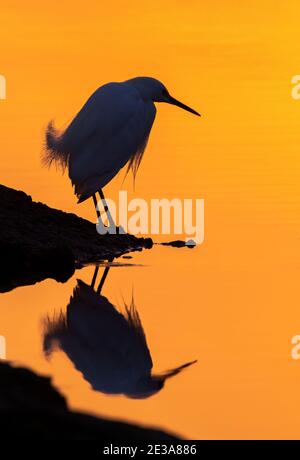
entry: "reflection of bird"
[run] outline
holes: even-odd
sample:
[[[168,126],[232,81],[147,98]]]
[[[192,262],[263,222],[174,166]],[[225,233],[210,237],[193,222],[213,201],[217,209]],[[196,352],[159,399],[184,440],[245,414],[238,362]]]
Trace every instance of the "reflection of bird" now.
[[[47,356],[57,347],[65,352],[78,370],[82,372],[83,376],[91,385],[94,390],[109,394],[123,394],[132,398],[146,398],[156,393],[163,388],[166,379],[176,375],[196,361],[190,362],[158,375],[151,375],[152,361],[141,322],[133,301],[130,306],[125,306],[125,313],[121,314],[106,298],[79,279],[77,285],[72,296],[65,316],[61,313],[59,317],[53,320],[47,320],[44,338],[44,351]]]
[[[49,165],[54,161],[64,168],[68,165],[70,178],[74,187],[79,203],[92,196],[96,206],[96,192],[99,192],[101,199],[104,200],[102,189],[128,162],[128,169],[132,169],[135,176],[142,158],[156,113],[154,102],[164,102],[175,105],[197,115],[197,112],[173,98],[162,83],[154,78],[144,77],[137,77],[121,83],[109,83],[96,90],[63,133],[59,134],[51,122],[48,126],[46,134],[46,153],[43,161]]]

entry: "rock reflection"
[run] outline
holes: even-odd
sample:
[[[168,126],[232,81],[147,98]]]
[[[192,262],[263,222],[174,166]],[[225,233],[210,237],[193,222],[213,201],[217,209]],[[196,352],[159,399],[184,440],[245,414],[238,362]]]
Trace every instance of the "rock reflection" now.
[[[147,398],[162,390],[167,379],[176,375],[196,361],[189,362],[160,374],[152,374],[153,365],[144,330],[133,298],[130,305],[125,304],[123,314],[101,293],[109,268],[107,266],[97,289],[95,289],[98,267],[96,269],[90,286],[79,279],[65,313],[61,313],[52,319],[47,318],[45,322],[44,341],[43,346],[45,355],[49,357],[55,349],[59,349],[65,352],[76,368],[91,385],[94,390],[113,395],[122,394],[131,398]]]

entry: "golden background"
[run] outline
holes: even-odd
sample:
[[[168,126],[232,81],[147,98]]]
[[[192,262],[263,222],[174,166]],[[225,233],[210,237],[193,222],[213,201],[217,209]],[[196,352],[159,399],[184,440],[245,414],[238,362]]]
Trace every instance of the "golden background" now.
[[[108,281],[110,288],[119,283],[118,290],[131,292],[133,280],[138,304],[149,341],[162,369],[198,357],[197,372],[192,367],[153,399],[142,402],[97,395],[97,402],[84,381],[71,386],[76,372],[62,355],[57,355],[55,381],[68,394],[71,405],[111,416],[170,428],[188,437],[209,438],[299,438],[300,406],[300,363],[291,359],[291,337],[300,333],[299,257],[300,191],[299,128],[300,102],[291,98],[291,76],[300,73],[300,45],[299,36],[300,6],[298,1],[165,1],[62,1],[58,3],[29,0],[25,2],[9,1],[1,4],[0,35],[0,72],[7,78],[7,101],[0,101],[1,183],[27,192],[36,200],[95,220],[92,203],[77,204],[67,177],[41,167],[40,159],[45,125],[53,117],[59,127],[65,126],[97,87],[109,81],[120,81],[136,76],[153,76],[164,82],[171,94],[203,114],[200,119],[174,107],[160,104],[149,144],[137,178],[135,192],[129,179],[124,183],[131,195],[147,199],[159,197],[205,198],[205,243],[193,252],[155,251],[136,257],[150,266],[141,270],[129,269],[130,282],[125,286],[121,270],[116,269]],[[33,288],[21,288],[2,296],[0,334],[7,336],[8,357],[47,373],[52,369],[42,358],[40,348],[40,319],[49,309],[66,305],[74,284],[60,285],[47,281]],[[116,197],[123,178],[120,174],[105,190],[110,197]],[[174,357],[170,344],[179,343]],[[174,288],[179,276],[182,289]],[[149,276],[156,280],[149,290]],[[89,279],[89,268],[83,275]]]

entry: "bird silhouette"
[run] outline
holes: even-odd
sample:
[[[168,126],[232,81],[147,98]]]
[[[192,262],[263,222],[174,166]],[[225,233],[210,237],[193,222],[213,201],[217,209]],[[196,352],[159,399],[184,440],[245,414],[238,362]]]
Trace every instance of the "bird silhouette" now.
[[[131,398],[147,398],[161,390],[164,386],[166,380],[178,374],[196,361],[189,362],[160,374],[152,374],[153,363],[139,315],[133,299],[130,305],[126,305],[123,314],[99,292],[103,286],[108,270],[107,268],[97,290],[94,289],[96,275],[94,275],[91,287],[79,279],[67,307],[66,314],[61,313],[51,320],[48,316],[45,322],[45,327],[43,345],[45,355],[49,357],[56,348],[65,352],[76,368],[90,384],[94,390],[107,394],[114,395],[121,394]]]
[[[99,219],[100,214],[97,208],[97,199],[96,195],[98,191],[106,213],[108,210],[102,188],[127,164],[127,172],[131,169],[135,177],[145,149],[156,114],[155,102],[163,102],[175,105],[196,115],[200,114],[171,96],[165,86],[158,80],[148,77],[138,77],[122,82],[114,82],[106,84],[95,91],[72,121],[65,131],[60,133],[54,126],[53,122],[49,123],[46,132],[45,150],[43,160],[45,164],[50,166],[54,162],[61,166],[63,170],[68,166],[69,176],[77,194],[79,204],[92,196],[98,217]]]

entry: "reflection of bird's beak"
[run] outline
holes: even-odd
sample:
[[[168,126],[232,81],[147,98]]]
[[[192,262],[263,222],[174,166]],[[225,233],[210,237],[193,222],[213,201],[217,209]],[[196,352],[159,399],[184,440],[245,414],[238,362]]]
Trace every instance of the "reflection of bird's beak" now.
[[[175,105],[181,108],[198,116],[202,116],[200,114],[193,109],[184,104],[172,97],[173,96],[168,95],[167,99],[166,97],[166,102],[170,104]]]
[[[182,365],[174,369],[166,371],[166,372],[159,376],[159,377],[164,379],[165,380],[169,378],[179,374],[181,371],[194,364],[198,361],[196,360],[189,362]]]

